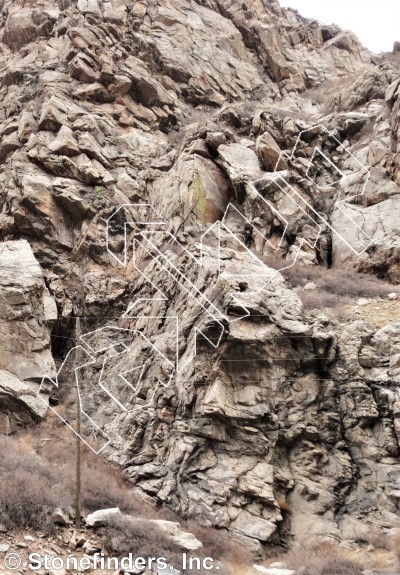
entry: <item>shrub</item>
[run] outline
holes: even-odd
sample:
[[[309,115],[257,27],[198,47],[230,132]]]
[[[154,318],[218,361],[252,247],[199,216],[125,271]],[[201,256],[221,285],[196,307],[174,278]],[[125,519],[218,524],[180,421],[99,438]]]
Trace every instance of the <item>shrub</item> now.
[[[182,555],[183,549],[178,546],[167,534],[156,525],[145,519],[122,517],[115,517],[103,531],[103,544],[110,553],[116,553],[122,556],[128,556],[130,552],[135,556],[146,557],[165,557],[169,564],[179,569],[182,562]]]
[[[50,516],[55,507],[73,505],[75,492],[74,455],[74,437],[68,429],[68,441],[57,441],[53,438],[42,441],[35,436],[21,435],[19,439],[0,438],[0,523],[11,529],[29,528],[38,529],[51,529]],[[100,508],[119,507],[123,512],[159,518],[160,513],[131,493],[130,487],[120,476],[118,470],[99,457],[82,448],[82,479],[81,492],[83,512],[91,512]],[[39,444],[40,454],[32,452],[35,442]],[[48,435],[49,425],[45,427]]]
[[[125,513],[158,517],[159,513],[132,493],[130,484],[122,478],[120,469],[107,462],[102,456],[96,455],[82,443],[81,445],[82,461],[81,492],[83,512],[91,512],[102,508],[119,507]],[[75,485],[75,436],[67,426],[60,424],[59,419],[50,414],[46,419],[37,426],[32,434],[37,447],[38,452],[42,457],[43,463],[50,469],[56,468],[62,473],[64,490],[65,488],[68,498],[73,500]],[[18,436],[19,442],[22,436]]]
[[[211,557],[215,560],[225,563],[229,563],[241,565],[244,564],[251,564],[253,559],[249,550],[232,540],[232,536],[222,530],[218,530],[212,527],[206,527],[192,521],[188,521],[186,525],[188,530],[192,533],[203,543],[202,554],[205,556]]]
[[[384,549],[389,550],[391,547],[391,540],[387,533],[381,530],[377,529],[371,529],[368,533],[361,535],[363,536],[358,536],[354,537],[355,541],[359,543],[365,543],[373,546],[378,549]]]
[[[394,286],[371,275],[353,272],[337,268],[326,269],[321,266],[307,265],[297,263],[291,267],[283,269],[289,262],[278,255],[261,256],[256,254],[266,265],[275,269],[279,269],[291,287],[301,288],[307,283],[312,281],[317,285],[315,290],[299,290],[300,297],[307,308],[320,308],[335,307],[339,304],[347,303],[353,298],[367,297],[372,298],[384,297],[395,290]]]
[[[315,290],[299,290],[298,294],[303,304],[306,309],[315,309],[336,308],[350,302],[350,297],[340,297],[337,295],[326,292],[322,290],[317,289]]]
[[[48,417],[31,433],[21,433],[15,438],[0,438],[0,523],[5,525],[8,530],[31,529],[45,530],[54,535],[54,526],[51,522],[50,517],[55,508],[73,506],[75,491],[74,459],[75,455],[75,438],[68,428],[59,427],[56,417]],[[131,553],[141,556],[164,556],[171,565],[180,568],[183,550],[163,531],[148,518],[158,518],[176,521],[176,515],[166,509],[153,507],[132,493],[130,485],[121,477],[119,469],[112,466],[101,457],[94,455],[82,444],[82,509],[84,513],[103,508],[119,507],[123,513],[136,516],[115,518],[107,527],[98,532],[109,552],[125,555]],[[221,562],[219,571],[220,575],[230,575],[232,568],[252,562],[248,551],[231,540],[226,532],[209,527],[202,527],[195,523],[188,522],[183,528],[193,533],[205,546],[194,554],[200,557],[210,557]]]
[[[321,571],[321,575],[360,575],[362,569],[360,565],[350,560],[344,559],[336,559],[335,560],[326,564]]]
[[[148,516],[147,517],[155,515],[154,511],[147,505],[130,492],[130,486],[121,479],[119,471],[108,464],[100,457],[88,453],[85,457],[85,461],[82,472],[82,500],[83,506],[86,511],[93,511],[99,509],[113,507],[119,507],[122,512]]]
[[[369,297],[373,298],[378,297],[385,296],[395,290],[393,286],[375,277],[335,268],[327,269],[315,266],[305,266],[297,263],[296,265],[282,272],[289,283],[295,287],[310,281],[315,282],[319,290],[339,296],[350,297]]]
[[[26,451],[14,441],[9,438],[0,438],[0,482],[1,486],[0,495],[0,523],[4,524],[8,529],[18,529],[27,528],[44,529],[49,523],[49,515],[59,505],[67,505],[71,503],[71,499],[66,491],[63,476],[55,470],[50,470],[43,459],[37,455]]]
[[[153,523],[145,519],[124,517],[116,517],[103,531],[103,542],[109,552],[114,554],[127,555],[131,552],[142,557],[152,557],[156,556],[165,557],[170,565],[180,569],[182,562],[182,554],[184,550],[172,540],[170,536]],[[200,558],[211,557],[218,563],[218,572],[222,575],[230,575],[237,572],[237,567],[241,565],[246,572],[253,561],[250,552],[245,548],[236,543],[223,531],[200,526],[196,523],[188,521],[183,527],[196,536],[203,544],[203,548],[193,553],[188,552],[188,556],[195,556]],[[187,568],[187,572],[196,571]]]
[[[400,532],[396,531],[392,536],[390,540],[390,547],[392,551],[396,554],[398,560],[400,560]]]
[[[361,575],[363,568],[360,563],[352,558],[342,550],[334,546],[327,543],[308,547],[303,547],[291,551],[281,559],[292,569],[295,570],[302,570],[303,575]]]

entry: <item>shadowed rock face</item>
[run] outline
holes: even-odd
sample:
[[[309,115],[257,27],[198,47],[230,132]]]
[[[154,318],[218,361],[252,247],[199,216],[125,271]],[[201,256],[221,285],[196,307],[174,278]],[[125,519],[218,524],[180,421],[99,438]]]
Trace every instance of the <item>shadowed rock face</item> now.
[[[53,353],[64,359],[70,347],[74,314],[86,315],[83,332],[97,332],[86,340],[99,365],[85,371],[82,398],[96,424],[113,440],[105,452],[143,492],[188,517],[226,529],[255,549],[267,542],[314,536],[355,539],[374,525],[392,528],[398,525],[399,476],[399,324],[395,316],[377,330],[361,320],[338,319],[332,311],[305,310],[297,292],[264,263],[277,255],[277,270],[293,265],[316,266],[368,272],[395,282],[399,279],[399,55],[372,56],[351,33],[304,18],[292,10],[282,10],[276,1],[84,0],[0,0],[0,325],[0,432],[7,433],[43,415],[43,403],[35,396],[41,376],[54,374],[49,331],[53,328]],[[169,382],[170,366],[178,357],[180,369]]]

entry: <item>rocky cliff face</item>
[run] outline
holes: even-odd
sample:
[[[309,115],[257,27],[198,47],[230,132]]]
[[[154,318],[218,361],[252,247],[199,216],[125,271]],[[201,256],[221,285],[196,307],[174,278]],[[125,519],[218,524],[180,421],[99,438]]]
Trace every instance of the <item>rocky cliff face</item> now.
[[[38,387],[44,373],[54,374],[55,367],[50,348],[50,332],[52,323],[57,319],[57,311],[55,303],[44,284],[42,271],[26,240],[0,243],[1,278],[0,283],[1,318],[0,323],[0,429],[2,434],[8,434],[16,431],[19,425],[36,421],[46,414],[46,407],[37,395]]]
[[[399,431],[400,316],[395,298],[388,314],[371,323],[356,318],[304,307],[297,291],[285,279],[285,269],[336,271],[339,285],[352,269],[394,282],[399,281],[400,91],[398,55],[371,56],[351,33],[309,20],[271,0],[191,0],[114,0],[0,0],[0,213],[1,323],[0,430],[10,432],[32,412],[32,392],[39,417],[68,367],[92,363],[80,371],[85,442],[123,466],[126,476],[142,491],[185,516],[229,530],[255,549],[265,542],[317,536],[355,539],[374,526],[396,528],[400,494]],[[83,316],[80,358],[72,351],[76,315]],[[52,329],[52,356],[65,360],[55,381],[48,330]]]

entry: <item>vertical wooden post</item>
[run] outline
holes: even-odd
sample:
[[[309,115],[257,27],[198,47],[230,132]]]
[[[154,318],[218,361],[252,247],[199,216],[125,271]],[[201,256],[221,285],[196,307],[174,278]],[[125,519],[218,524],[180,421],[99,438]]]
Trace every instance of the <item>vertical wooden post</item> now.
[[[81,431],[81,408],[79,388],[79,371],[77,371],[77,381],[78,385],[76,387],[76,481],[75,504],[75,527],[78,531],[81,527],[81,441],[80,437]],[[80,327],[80,318],[76,317],[76,331],[75,335],[76,339],[76,359],[78,366],[80,362],[80,348],[79,350],[81,332]]]

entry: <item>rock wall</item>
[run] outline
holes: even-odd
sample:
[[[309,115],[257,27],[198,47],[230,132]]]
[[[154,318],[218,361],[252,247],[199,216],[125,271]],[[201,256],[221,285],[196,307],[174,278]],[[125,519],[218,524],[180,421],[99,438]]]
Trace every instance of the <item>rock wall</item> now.
[[[54,375],[55,367],[51,352],[50,332],[52,323],[57,320],[57,311],[55,303],[45,286],[41,269],[27,240],[0,243],[0,425],[0,432],[7,434],[17,430],[18,426],[40,420],[46,413],[46,406],[37,395],[40,383],[44,374]]]
[[[398,526],[399,474],[398,412],[399,322],[389,321],[378,330],[361,321],[340,320],[330,312],[308,311],[278,271],[297,264],[368,272],[396,283],[399,277],[398,81],[400,61],[397,55],[371,55],[351,33],[301,17],[295,10],[283,10],[275,0],[254,1],[101,0],[3,0],[0,21],[0,260],[14,263],[0,295],[5,299],[1,349],[8,350],[9,333],[22,333],[18,360],[2,364],[0,412],[6,414],[1,429],[14,430],[9,399],[31,394],[24,387],[55,371],[48,338],[52,321],[53,353],[64,360],[73,344],[73,317],[82,314],[85,352],[97,367],[83,370],[82,398],[99,436],[110,441],[103,453],[120,464],[135,487],[185,516],[226,529],[256,549],[267,542],[309,537],[357,538],[373,525],[387,529]],[[57,307],[56,317],[43,306],[44,282]]]

